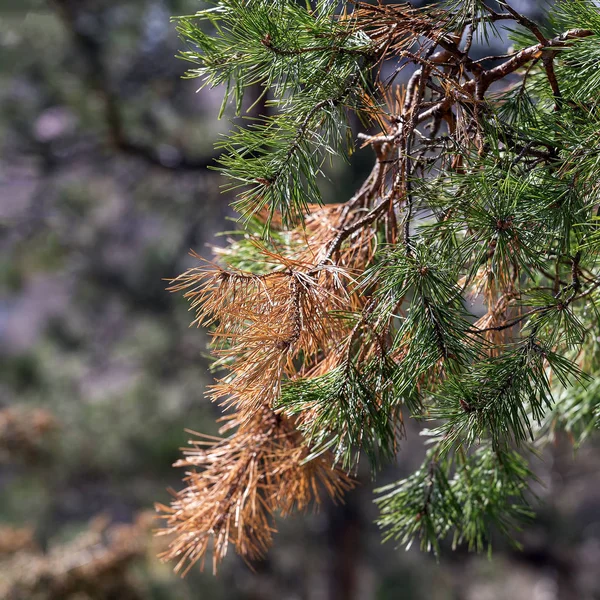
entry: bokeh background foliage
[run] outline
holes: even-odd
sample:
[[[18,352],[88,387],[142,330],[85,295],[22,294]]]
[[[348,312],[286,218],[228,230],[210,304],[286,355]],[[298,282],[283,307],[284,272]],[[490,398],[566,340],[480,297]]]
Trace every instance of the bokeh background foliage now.
[[[274,548],[253,574],[235,555],[227,558],[218,578],[194,570],[182,581],[155,558],[163,543],[149,534],[158,524],[150,513],[154,500],[168,501],[167,486],[179,487],[180,473],[171,468],[186,440],[185,428],[215,433],[218,410],[202,397],[211,376],[207,369],[205,333],[188,327],[190,317],[184,300],[165,291],[165,281],[190,266],[189,248],[207,256],[217,232],[234,228],[228,203],[233,198],[219,193],[220,177],[206,169],[216,155],[212,144],[231,124],[216,119],[222,92],[196,89],[196,82],[180,79],[187,65],[174,58],[181,45],[169,16],[196,12],[203,4],[195,0],[1,0],[0,15],[0,355],[0,598],[155,599],[222,598],[259,599],[403,599],[600,598],[600,447],[592,439],[575,455],[567,437],[559,435],[534,466],[541,483],[535,485],[542,504],[535,520],[519,536],[522,554],[498,541],[493,562],[463,553],[444,553],[439,563],[419,552],[400,553],[380,544],[368,475],[343,507],[322,506],[320,512],[283,521]],[[369,152],[357,152],[349,165],[335,163],[323,188],[325,199],[348,198],[371,164]],[[383,475],[390,482],[412,471],[421,461],[423,449],[413,426],[396,465]],[[535,3],[518,7],[535,14]]]

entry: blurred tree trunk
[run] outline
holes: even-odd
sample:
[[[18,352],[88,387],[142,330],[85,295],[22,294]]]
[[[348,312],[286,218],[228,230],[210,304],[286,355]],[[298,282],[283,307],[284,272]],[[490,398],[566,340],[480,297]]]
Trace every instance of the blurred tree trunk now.
[[[360,565],[364,563],[363,550],[363,542],[365,525],[361,516],[360,492],[356,490],[346,495],[344,506],[331,506],[328,511],[330,556],[329,565],[328,600],[368,600],[358,596],[359,590]]]

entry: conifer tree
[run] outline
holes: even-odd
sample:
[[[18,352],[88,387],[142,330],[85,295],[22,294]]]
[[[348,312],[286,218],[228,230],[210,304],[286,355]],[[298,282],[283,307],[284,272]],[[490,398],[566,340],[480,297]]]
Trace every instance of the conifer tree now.
[[[400,453],[406,418],[419,419],[430,444],[423,465],[412,475],[377,492],[383,538],[437,552],[444,538],[478,551],[488,547],[493,529],[509,534],[529,514],[530,454],[562,428],[579,444],[600,424],[598,339],[600,168],[600,11],[592,0],[561,0],[538,25],[503,1],[451,0],[421,8],[377,2],[296,2],[292,0],[212,0],[208,9],[176,21],[188,47],[181,56],[194,64],[188,75],[225,90],[223,110],[230,102],[240,114],[247,88],[261,89],[270,114],[232,130],[220,145],[219,168],[237,195],[234,206],[241,215],[245,232],[218,251],[213,263],[197,257],[199,264],[173,281],[171,291],[183,291],[196,315],[194,324],[210,328],[217,378],[208,395],[227,410],[221,438],[199,437],[176,465],[187,468],[185,487],[168,506],[159,506],[173,540],[165,556],[184,571],[212,550],[214,569],[231,546],[249,562],[265,553],[273,538],[273,516],[307,508],[327,495],[337,501],[350,488],[360,459],[370,462],[373,474]],[[321,197],[320,181],[332,156],[348,157],[356,144],[372,149],[373,170],[352,198]],[[513,45],[506,55],[476,55],[499,28],[509,29]],[[362,124],[362,132],[351,130],[351,119]]]

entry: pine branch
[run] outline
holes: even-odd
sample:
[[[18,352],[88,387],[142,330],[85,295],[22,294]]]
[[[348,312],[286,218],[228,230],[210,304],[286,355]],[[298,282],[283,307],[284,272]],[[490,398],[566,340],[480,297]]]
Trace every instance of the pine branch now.
[[[488,547],[493,529],[508,535],[529,514],[527,444],[551,439],[554,426],[566,427],[580,442],[600,425],[597,398],[585,395],[586,373],[600,374],[596,345],[600,297],[598,214],[600,202],[599,9],[588,0],[566,0],[557,5],[544,29],[504,2],[500,13],[478,0],[450,0],[438,7],[355,3],[353,11],[336,15],[330,2],[308,11],[290,0],[215,0],[213,8],[180,22],[181,31],[195,46],[183,55],[200,66],[190,73],[210,85],[225,85],[238,110],[248,85],[263,85],[276,114],[226,137],[221,165],[242,191],[236,206],[248,216],[247,232],[216,252],[223,264],[195,268],[173,281],[172,291],[184,291],[200,325],[211,327],[215,368],[224,371],[208,395],[234,411],[235,434],[207,449],[198,445],[183,465],[200,467],[166,513],[169,531],[178,535],[166,558],[202,559],[212,536],[219,560],[231,542],[248,560],[263,553],[271,541],[272,513],[315,502],[317,479],[335,499],[350,485],[342,473],[356,470],[364,454],[374,471],[396,457],[405,416],[435,421],[434,446],[420,470],[382,492],[380,523],[387,537],[408,545],[418,538],[423,549],[439,553],[445,538],[479,552]],[[352,198],[322,206],[318,183],[326,156],[344,155],[350,146],[348,118],[353,113],[376,130],[360,131],[358,139],[373,150],[375,165]],[[474,41],[485,43],[499,21],[512,30],[517,50],[473,60]],[[406,85],[399,83],[399,74],[410,65],[415,68]],[[394,61],[398,67],[384,80],[382,65]],[[195,20],[205,20],[215,31],[206,34]]]

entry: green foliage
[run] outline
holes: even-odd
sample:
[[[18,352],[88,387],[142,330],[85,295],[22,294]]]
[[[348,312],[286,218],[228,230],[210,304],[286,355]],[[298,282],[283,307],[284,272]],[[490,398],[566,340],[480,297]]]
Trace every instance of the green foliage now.
[[[255,217],[248,220],[244,231],[237,230],[221,233],[220,236],[227,236],[227,246],[218,246],[214,248],[215,254],[226,264],[235,269],[260,275],[270,272],[277,268],[277,263],[268,263],[265,259],[265,250],[272,252],[277,252],[287,256],[292,256],[298,249],[298,242],[292,239],[288,232],[272,230],[268,240],[263,239],[264,224]]]
[[[600,60],[600,36],[594,35],[571,48],[565,50],[562,57],[563,63],[558,71],[558,75],[564,75],[567,71],[566,84],[563,88],[565,95],[573,102],[585,107],[591,99],[597,97],[600,90],[600,75],[597,68],[598,60]]]
[[[465,309],[461,291],[457,284],[456,258],[432,245],[427,245],[421,240],[417,240],[408,247],[401,245],[387,248],[380,253],[378,262],[365,274],[364,286],[378,285],[375,295],[378,301],[375,317],[394,315],[405,299],[410,298],[405,315],[396,317],[395,346],[403,349],[402,359],[396,368],[395,379],[400,393],[413,391],[421,376],[433,369],[440,360],[448,360],[448,368],[454,371],[474,359],[480,346],[477,340],[468,334],[470,328],[469,315]]]
[[[396,420],[396,411],[393,378],[393,362],[384,359],[372,360],[358,369],[348,358],[346,363],[327,373],[316,377],[291,381],[283,387],[279,404],[291,417],[305,413],[311,417],[299,425],[312,449],[311,458],[329,450],[333,451],[334,461],[350,471],[356,467],[361,449],[365,453],[374,468],[387,461],[393,460],[397,449],[397,439],[400,432]]]
[[[377,522],[384,531],[384,539],[393,539],[403,546],[410,547],[414,540],[418,538],[421,549],[439,554],[442,541],[451,534],[453,547],[465,542],[470,550],[482,551],[487,546],[490,551],[492,527],[505,534],[533,515],[527,506],[528,481],[533,477],[525,459],[514,451],[494,451],[491,446],[482,445],[471,454],[458,453],[453,457],[440,458],[436,448],[429,451],[423,465],[413,474],[406,479],[375,491],[381,495],[376,501],[382,513]]]
[[[566,386],[580,375],[577,366],[530,338],[518,347],[499,356],[485,359],[470,366],[467,372],[450,376],[434,394],[434,402],[430,414],[431,418],[444,419],[444,424],[437,429],[437,433],[444,436],[443,447],[457,444],[469,447],[481,439],[489,439],[495,448],[502,447],[513,441],[518,444],[534,438],[532,421],[541,422],[546,410],[552,407],[552,392],[545,365],[550,365],[557,379]]]
[[[474,38],[479,41],[489,42],[490,35],[497,35],[498,31],[492,19],[488,6],[484,0],[444,0],[440,3],[445,13],[445,17],[449,20],[445,28],[458,32],[462,32],[465,27],[474,19],[478,19],[481,26],[474,31]]]
[[[272,214],[278,210],[286,224],[302,218],[311,203],[321,202],[317,181],[325,159],[347,151],[352,144],[346,113],[348,107],[359,112],[363,107],[369,85],[368,73],[373,48],[368,36],[340,24],[333,16],[337,3],[322,0],[312,12],[289,0],[261,1],[221,0],[212,8],[178,20],[180,34],[194,45],[191,49],[182,53],[182,57],[201,66],[189,71],[189,76],[202,78],[203,85],[214,86],[224,84],[226,89],[222,111],[231,97],[239,114],[245,92],[249,86],[261,86],[263,96],[270,89],[271,95],[267,104],[276,114],[258,120],[246,127],[237,127],[220,145],[224,153],[220,161],[224,174],[233,180],[230,189],[244,188],[234,207],[244,215],[251,215],[266,207]],[[205,22],[214,29],[209,35],[199,28],[197,22]]]

